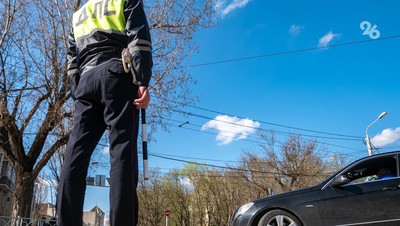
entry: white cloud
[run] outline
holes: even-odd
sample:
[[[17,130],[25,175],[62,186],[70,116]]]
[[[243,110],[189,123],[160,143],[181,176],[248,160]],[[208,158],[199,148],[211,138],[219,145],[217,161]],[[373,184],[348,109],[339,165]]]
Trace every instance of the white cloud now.
[[[105,215],[104,220],[104,226],[110,226],[110,211],[109,209]]]
[[[222,7],[226,4],[226,0],[216,0],[214,6],[215,9],[217,10],[221,10]]]
[[[110,218],[104,218],[104,226],[110,226]]]
[[[246,139],[248,135],[254,133],[256,129],[261,125],[259,123],[249,119],[240,119],[236,117],[232,117],[227,115],[219,115],[213,120],[211,120],[202,126],[201,130],[214,129],[218,130],[218,134],[215,140],[219,141],[218,145],[225,145],[230,143],[235,140]]]
[[[105,155],[109,154],[109,147],[104,147],[101,152],[104,156]]]
[[[399,140],[400,140],[400,127],[395,128],[397,129],[390,129],[392,128],[385,129],[379,134],[378,134],[370,140],[374,145],[378,147],[382,147],[386,145],[391,144]]]
[[[334,38],[339,36],[339,34],[334,33],[331,31],[319,39],[319,45],[317,46],[321,47],[325,47],[328,46],[328,45]]]
[[[188,187],[192,187],[193,185],[193,184],[189,178],[188,177],[184,177],[184,178],[180,180],[180,183],[184,186]]]
[[[293,36],[297,36],[304,27],[305,26],[297,25],[293,24],[293,26],[292,24],[289,30],[289,33],[293,35]]]
[[[244,7],[248,4],[250,0],[233,0],[227,5],[225,4],[227,4],[226,0],[216,0],[214,6],[214,7],[221,15],[223,17],[235,10],[239,8],[243,8]]]

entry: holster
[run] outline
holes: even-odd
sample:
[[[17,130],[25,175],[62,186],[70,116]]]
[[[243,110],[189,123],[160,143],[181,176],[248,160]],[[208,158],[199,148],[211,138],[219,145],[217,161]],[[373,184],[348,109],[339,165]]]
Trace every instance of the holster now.
[[[133,84],[138,85],[138,83],[136,77],[136,76],[133,70],[132,63],[133,60],[132,55],[129,50],[128,48],[124,48],[121,54],[124,71],[127,73],[131,72],[132,78],[132,80]]]

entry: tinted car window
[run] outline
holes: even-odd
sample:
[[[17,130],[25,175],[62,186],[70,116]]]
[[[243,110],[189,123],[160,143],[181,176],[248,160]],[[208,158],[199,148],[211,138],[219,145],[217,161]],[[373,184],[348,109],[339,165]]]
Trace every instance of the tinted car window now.
[[[397,163],[397,159],[396,154],[392,156],[383,156],[378,158],[374,158],[369,160],[366,160],[356,165],[343,173],[350,180],[350,184],[360,183],[390,178],[394,177],[398,177]]]

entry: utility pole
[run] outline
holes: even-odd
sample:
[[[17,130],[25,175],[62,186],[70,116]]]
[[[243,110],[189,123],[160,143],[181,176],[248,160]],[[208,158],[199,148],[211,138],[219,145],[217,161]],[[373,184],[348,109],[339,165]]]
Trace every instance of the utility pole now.
[[[380,119],[386,117],[387,115],[387,113],[386,112],[382,112],[377,119],[370,124],[366,129],[366,136],[365,140],[367,147],[369,156],[371,156],[373,153],[372,144],[370,139],[368,135],[368,129],[376,122]]]

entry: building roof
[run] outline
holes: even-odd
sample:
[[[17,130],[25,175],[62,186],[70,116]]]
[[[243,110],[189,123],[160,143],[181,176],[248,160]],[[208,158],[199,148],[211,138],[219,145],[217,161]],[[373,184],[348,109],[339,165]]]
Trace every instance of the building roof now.
[[[90,212],[96,212],[98,214],[104,214],[102,215],[106,214],[96,205]]]

